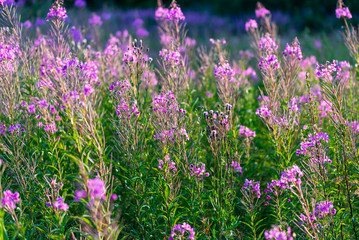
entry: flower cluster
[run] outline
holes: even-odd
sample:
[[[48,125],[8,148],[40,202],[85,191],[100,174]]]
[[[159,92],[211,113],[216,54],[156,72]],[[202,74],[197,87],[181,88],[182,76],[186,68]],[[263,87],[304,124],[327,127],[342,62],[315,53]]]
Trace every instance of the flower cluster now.
[[[194,229],[187,223],[185,222],[182,224],[178,224],[174,226],[171,233],[171,237],[169,237],[169,240],[183,239],[187,239],[194,240],[195,238],[195,233]]]
[[[6,132],[7,129],[5,125],[1,122],[0,125],[0,136],[4,136],[5,135],[7,131]]]
[[[255,11],[255,14],[257,18],[265,18],[267,14],[268,16],[270,13],[270,11],[264,7],[260,5]]]
[[[191,176],[195,176],[202,179],[203,177],[204,176],[209,177],[209,173],[207,171],[206,173],[205,164],[203,163],[199,163],[195,165],[190,165],[189,169],[191,170]]]
[[[116,112],[117,115],[124,120],[132,117],[133,115],[136,119],[140,114],[140,112],[135,102],[132,103],[132,105],[129,103],[124,99],[122,99],[117,107]]]
[[[301,104],[302,103],[299,103],[298,99],[294,97],[293,99],[292,97],[289,103],[289,108],[287,108],[293,112],[298,112],[300,108]]]
[[[220,63],[220,64],[215,66],[214,76],[218,78],[218,79],[222,81],[227,80],[231,82],[235,82],[236,80],[234,76],[235,76],[235,73],[231,66],[230,66],[228,62],[223,62],[225,63]]]
[[[16,209],[16,204],[20,202],[20,196],[18,192],[12,193],[12,191],[11,190],[7,190],[3,192],[3,197],[1,201],[2,202],[1,206],[6,208],[11,211],[15,209]]]
[[[176,66],[183,65],[181,54],[177,51],[172,51],[167,49],[163,49],[159,52],[159,56],[161,56],[166,65]]]
[[[257,29],[258,27],[258,25],[256,21],[257,20],[252,19],[248,20],[245,24],[245,30],[248,31],[253,29]]]
[[[241,127],[240,125],[239,134],[240,136],[251,137],[249,138],[254,138],[256,135],[255,131],[253,131],[247,127],[246,127],[242,125]]]
[[[289,226],[286,231],[282,231],[280,226],[274,226],[273,228],[268,231],[266,231],[265,230],[264,235],[266,239],[267,240],[293,240],[291,228]]]
[[[93,13],[91,17],[92,18],[89,18],[88,22],[90,26],[101,26],[103,23],[101,17],[94,13]]]
[[[315,216],[310,212],[309,213],[309,218],[303,214],[300,214],[299,219],[302,221],[298,223],[300,224],[298,225],[303,225],[304,222],[309,222],[307,221],[312,222],[316,220],[317,220]]]
[[[284,181],[278,180],[272,180],[271,183],[267,183],[267,189],[264,190],[264,191],[267,195],[266,194],[266,199],[269,200],[271,199],[270,193],[275,194],[273,195],[278,196],[282,194],[282,190],[288,187]],[[265,205],[267,205],[270,203],[267,201],[266,200]]]
[[[351,13],[350,12],[348,7],[344,7],[346,8],[337,8],[335,11],[336,16],[338,19],[343,17],[343,18],[347,17],[345,18],[351,19],[352,17]]]
[[[271,37],[269,34],[266,34],[266,36],[261,38],[259,45],[258,44],[259,49],[264,50],[270,53],[272,53],[279,48],[276,42]]]
[[[160,159],[158,160],[159,164],[158,169],[162,170],[160,171],[165,171],[167,173],[172,173],[172,176],[174,176],[177,171],[176,165],[174,161],[170,161],[170,159],[169,155],[166,155],[164,159],[165,160]]]
[[[239,162],[235,161],[232,161],[231,167],[233,167],[233,170],[236,172],[240,172],[238,173],[242,174],[242,167],[241,167]]]
[[[69,208],[68,204],[64,203],[64,198],[62,197],[58,197],[60,198],[57,198],[55,202],[53,204],[54,209],[58,209],[60,210],[67,211]]]
[[[178,105],[177,105],[175,96],[174,95],[171,91],[169,91],[165,94],[160,94],[156,96],[153,97],[153,102],[152,100],[153,107],[153,111],[155,112],[159,111],[160,112],[166,113],[172,111],[179,111],[185,113],[186,113],[186,111],[182,109],[179,109]]]
[[[272,115],[271,110],[266,106],[264,105],[262,106],[256,110],[256,114],[261,118],[271,117]]]
[[[21,128],[21,124],[16,124],[9,126],[7,130],[8,133],[11,134],[18,134],[16,135],[20,134],[20,133],[25,131],[25,129],[23,128]],[[2,124],[4,123],[1,123],[0,128],[0,135],[5,135],[6,131],[6,129],[5,125]]]
[[[170,90],[166,93],[152,96],[152,102],[153,110],[155,118],[154,117],[155,122],[154,122],[156,130],[156,135],[154,135],[154,139],[160,139],[164,143],[168,141],[173,143],[177,140],[188,140],[189,138],[187,132],[182,124],[182,120],[186,113],[186,110],[180,109],[176,99],[174,95]]]
[[[281,178],[279,184],[284,185],[282,186],[286,188],[290,188],[294,185],[301,185],[302,181],[301,182],[301,177],[304,175],[300,168],[297,165],[293,165],[293,166],[289,168],[281,173]]]
[[[14,44],[7,44],[3,42],[1,42],[0,45],[0,62],[1,66],[0,69],[0,73],[6,70],[13,72],[15,68],[14,67],[14,63],[17,57],[21,55],[20,49]]]
[[[274,70],[280,67],[280,64],[276,55],[272,54],[270,54],[265,57],[261,57],[260,61],[258,65],[258,66],[260,70],[267,69],[272,69]]]
[[[321,219],[325,218],[328,214],[334,215],[336,214],[336,210],[333,206],[333,203],[330,201],[322,201],[317,203],[315,208],[314,210],[314,214],[317,218]]]
[[[301,48],[297,39],[295,39],[290,46],[287,42],[287,44],[285,50],[281,53],[286,57],[290,57],[295,58],[300,61],[302,61],[303,58]]]
[[[99,72],[98,67],[99,63],[96,61],[89,61],[79,64],[80,72],[82,76],[81,79],[81,81],[86,80],[90,82],[92,84],[96,83],[99,84],[99,77],[98,79]]]
[[[359,132],[359,123],[356,119],[355,121],[351,122],[346,121],[346,125],[352,130],[354,134],[358,134]],[[0,136],[1,134],[1,125],[0,127]]]
[[[337,60],[333,60],[332,63],[328,62],[325,64],[317,64],[315,70],[315,74],[317,78],[321,79],[326,82],[328,82],[339,79],[336,77],[340,77],[340,74],[338,74],[341,70],[341,68],[338,61]],[[333,77],[334,74],[334,79]]]
[[[64,7],[60,6],[53,6],[53,7],[49,9],[49,13],[47,15],[46,19],[47,21],[54,17],[59,19],[62,20],[66,19],[67,18],[66,9]]]
[[[84,198],[89,197],[91,201],[95,201],[102,200],[106,199],[106,186],[105,182],[101,179],[100,178],[96,178],[94,179],[89,179],[87,185],[87,191],[83,190],[77,190],[75,193],[75,201],[79,201]]]
[[[260,188],[260,183],[259,181],[255,182],[252,180],[245,179],[245,182],[243,187],[242,188],[242,189],[247,191],[251,191],[256,194],[258,199],[259,199],[261,195]]]
[[[208,130],[210,134],[210,139],[215,140],[220,140],[224,138],[226,134],[230,127],[230,121],[229,121],[231,113],[232,105],[228,104],[225,104],[225,112],[222,112],[210,110],[209,112],[204,112],[204,117],[207,124]]]
[[[315,163],[323,163],[325,162],[330,163],[332,162],[326,154],[325,150],[328,148],[322,145],[322,142],[328,143],[329,139],[328,134],[325,132],[318,132],[320,133],[309,134],[307,138],[302,142],[300,143],[300,147],[301,148],[297,149],[296,155],[303,155],[310,158],[310,162]]]
[[[157,21],[162,20],[162,21],[165,20],[176,22],[185,20],[185,17],[180,7],[176,6],[170,9],[160,7],[156,10],[155,14],[155,18]]]

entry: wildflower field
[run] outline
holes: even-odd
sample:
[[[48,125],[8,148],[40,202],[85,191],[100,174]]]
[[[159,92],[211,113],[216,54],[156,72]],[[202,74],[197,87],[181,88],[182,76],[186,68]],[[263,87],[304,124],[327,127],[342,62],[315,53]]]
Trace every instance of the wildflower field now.
[[[253,15],[244,21],[239,32],[214,15],[205,17],[199,13],[186,14],[174,0],[169,6],[154,2],[153,10],[103,11],[88,11],[85,0],[71,1],[72,7],[67,11],[64,2],[57,0],[35,21],[24,1],[0,0],[0,239],[92,239],[96,240],[129,239],[265,239],[269,240],[322,239],[358,240],[359,236],[359,83],[359,30],[352,22],[355,16],[343,2],[339,0],[332,16],[341,28],[320,36],[281,30],[281,22],[275,23],[273,13],[260,3],[253,3]]]

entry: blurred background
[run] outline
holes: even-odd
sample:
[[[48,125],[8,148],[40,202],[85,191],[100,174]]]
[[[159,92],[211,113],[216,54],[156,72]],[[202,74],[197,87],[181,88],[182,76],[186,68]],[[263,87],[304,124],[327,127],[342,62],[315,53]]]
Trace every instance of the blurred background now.
[[[154,18],[158,0],[64,0],[64,5],[68,13],[67,23],[73,40],[79,42],[85,39],[93,41],[95,37],[93,29],[97,30],[101,39],[97,39],[103,47],[111,36],[118,36],[125,32],[135,38],[144,40],[146,46],[151,49],[153,56],[157,55],[161,47],[161,36],[159,36],[156,22]],[[337,19],[335,15],[337,0],[261,0],[264,7],[271,11],[272,20],[277,24],[282,46],[297,36],[301,43],[304,55],[316,55],[318,60],[339,59],[347,59],[347,53],[341,34],[342,19]],[[208,46],[210,38],[227,40],[229,50],[237,53],[250,48],[248,36],[245,31],[245,23],[250,19],[255,19],[256,0],[177,0],[186,18],[186,24],[187,36],[197,41],[197,46]],[[39,29],[48,29],[45,18],[54,0],[6,0],[7,4],[16,4],[22,16],[21,21],[24,27],[27,28],[28,34],[33,33]],[[354,26],[358,26],[359,12],[359,0],[344,0],[345,5],[349,8],[353,16],[351,22]],[[169,7],[171,0],[163,0],[164,7]],[[93,20],[97,23],[92,24]]]
[[[272,12],[274,20],[279,24],[286,24],[290,21],[292,26],[300,30],[307,28],[314,30],[329,30],[340,25],[337,21],[333,21],[335,17],[334,12],[337,4],[337,0],[262,0],[261,3]],[[241,16],[250,17],[254,17],[254,11],[257,0],[178,0],[178,3],[185,13],[189,11],[201,12],[220,17],[226,16],[235,19],[242,19]],[[155,9],[158,0],[87,0],[87,8],[92,11],[98,11],[104,9]],[[26,6],[32,6],[37,13],[40,8],[48,8],[52,2],[51,0],[21,0],[18,2],[25,2]],[[349,8],[354,16],[359,10],[359,0],[348,0],[344,2]],[[63,0],[67,10],[74,7],[75,0]],[[163,0],[164,5],[167,6],[171,3],[171,0]]]

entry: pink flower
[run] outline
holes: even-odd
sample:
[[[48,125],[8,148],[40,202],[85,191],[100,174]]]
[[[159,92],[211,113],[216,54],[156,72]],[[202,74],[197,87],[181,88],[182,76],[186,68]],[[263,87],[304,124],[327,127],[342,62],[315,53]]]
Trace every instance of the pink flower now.
[[[47,15],[46,20],[50,20],[51,18],[55,17],[61,20],[63,20],[67,18],[66,9],[64,7],[58,6],[56,10],[53,6],[50,10],[49,8],[49,13]]]
[[[64,198],[62,197],[58,198],[57,198],[53,205],[54,208],[57,209],[65,211],[67,211],[69,208],[68,204],[64,203]]]
[[[85,95],[89,95],[94,92],[94,91],[93,87],[90,83],[86,82],[84,88],[84,93]]]
[[[94,26],[100,26],[102,25],[102,21],[100,16],[94,13],[93,12],[91,19],[90,17],[88,21],[89,25]]]
[[[349,19],[353,18],[352,17],[351,13],[350,12],[348,7],[344,7],[346,8],[338,8],[335,10],[336,16],[338,19],[342,17],[345,18],[345,17]]]
[[[11,210],[16,209],[16,204],[20,202],[19,194],[18,192],[12,193],[11,190],[5,190],[3,194],[4,196],[2,200],[2,207],[5,207]]]
[[[251,137],[255,137],[256,135],[255,131],[253,131],[247,127],[243,126],[240,126],[239,133],[240,136]]]
[[[188,224],[185,221],[182,225],[180,224],[175,225],[172,230],[171,235],[171,237],[169,237],[169,240],[180,239],[187,239],[194,240],[195,238],[195,232],[193,228]]]
[[[256,21],[257,20],[251,19],[249,21],[245,23],[245,30],[248,31],[251,29],[257,29],[258,27],[258,25]]]
[[[257,18],[263,18],[270,14],[270,11],[264,7],[260,6],[259,8],[255,10],[255,14]]]

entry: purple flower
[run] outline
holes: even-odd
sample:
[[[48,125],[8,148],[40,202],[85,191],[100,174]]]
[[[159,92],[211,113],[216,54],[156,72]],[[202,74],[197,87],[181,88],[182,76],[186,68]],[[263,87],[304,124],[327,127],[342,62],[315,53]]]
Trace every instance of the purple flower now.
[[[49,13],[47,15],[46,19],[47,21],[54,17],[59,18],[57,19],[63,20],[67,18],[66,9],[64,7],[60,6],[53,6],[50,10],[49,8]]]
[[[69,208],[68,204],[64,203],[64,198],[62,197],[58,198],[57,198],[53,205],[54,208],[57,209],[65,211],[67,211]]]
[[[258,25],[256,21],[257,20],[251,19],[249,21],[245,23],[245,30],[248,31],[252,29],[257,29],[258,27]]]
[[[185,128],[181,128],[180,130],[180,134],[184,137],[185,140],[189,140],[189,137],[187,133]]]
[[[17,124],[9,126],[8,131],[10,134],[13,133],[19,134],[21,132],[19,131],[23,132],[24,132],[24,131],[23,127],[22,129],[19,128],[21,128],[21,124]]]
[[[177,169],[174,161],[170,161],[170,159],[169,155],[166,155],[164,159],[164,161],[161,159],[158,160],[159,164],[158,169],[163,170],[161,171],[166,171],[166,173],[168,173],[172,172],[173,176],[174,176],[177,171]]]
[[[141,38],[145,37],[149,35],[149,33],[146,29],[142,28],[138,28],[140,29],[137,29],[136,34],[139,38]]]
[[[274,226],[273,228],[268,231],[265,231],[264,235],[266,239],[267,240],[293,240],[291,229],[289,226],[287,229],[287,231],[282,231],[280,226]]]
[[[2,200],[2,205],[0,206],[8,208],[10,211],[14,209],[16,209],[16,204],[20,202],[20,200],[19,196],[20,196],[18,192],[12,193],[11,190],[5,190],[3,194],[4,196]]]
[[[105,199],[106,197],[106,187],[105,183],[102,179],[98,178],[94,178],[96,179],[89,179],[88,182],[88,189],[89,195],[91,199],[97,199],[95,200],[101,199]]]
[[[163,49],[159,52],[159,56],[161,56],[164,62],[169,65],[177,66],[182,65],[182,59],[181,54],[177,51],[172,51],[167,49]]]
[[[74,25],[69,31],[69,32],[73,38],[73,39],[75,42],[76,43],[81,42],[83,39],[82,33],[81,29],[77,29]]]
[[[120,118],[124,119],[129,118],[132,116],[138,117],[140,113],[135,102],[132,103],[132,107],[125,99],[122,99],[117,107],[116,113]]]
[[[247,127],[243,126],[240,126],[239,133],[240,136],[242,136],[254,138],[256,135],[255,131],[253,131]]]
[[[294,112],[298,112],[300,107],[300,104],[298,104],[298,99],[296,98],[292,98],[289,103],[289,110],[290,110]]]
[[[245,182],[243,187],[241,188],[244,190],[246,190],[251,191],[257,195],[257,198],[260,198],[261,194],[260,189],[260,183],[259,181],[255,182],[252,180],[245,179]]]
[[[184,16],[182,11],[180,7],[176,6],[176,7],[170,9],[159,7],[155,12],[155,18],[158,22],[159,21],[167,20],[176,22],[185,20],[185,16]]]
[[[255,14],[257,18],[265,18],[267,14],[268,16],[270,13],[270,11],[264,7],[263,6],[259,6],[255,11]]]
[[[87,196],[87,192],[84,190],[76,190],[75,193],[75,199],[73,199],[77,202],[81,200],[82,199],[86,198]]]
[[[263,105],[263,106],[257,109],[256,112],[256,113],[260,118],[271,117],[271,112],[270,108],[269,110],[267,106]]]
[[[84,93],[85,95],[89,95],[94,92],[94,91],[93,87],[90,83],[86,82],[84,88]]]
[[[169,11],[167,8],[158,7],[160,8],[156,9],[155,14],[155,19],[158,20],[164,20],[166,17]]]
[[[91,19],[90,17],[88,21],[89,25],[94,26],[101,26],[103,22],[102,21],[100,16],[94,13],[93,12]]]
[[[40,26],[45,24],[45,21],[44,20],[40,18],[36,18],[35,22],[35,26]]]
[[[327,215],[332,214],[330,215],[335,215],[336,213],[336,211],[334,207],[333,208],[333,203],[330,201],[322,201],[317,203],[315,208],[314,210],[314,214],[316,217],[321,219],[326,217]]]
[[[195,238],[195,232],[193,228],[188,224],[185,221],[182,225],[180,224],[175,225],[172,230],[171,235],[172,236],[168,239],[170,240],[179,239],[187,239],[194,240]]]
[[[301,49],[299,43],[300,42],[296,39],[291,43],[293,44],[289,45],[288,42],[284,51],[283,50],[283,55],[286,57],[290,57],[298,59],[300,61],[302,61],[303,58]]]
[[[172,8],[170,9],[166,17],[168,19],[166,20],[177,21],[183,21],[185,20],[185,16],[184,16],[182,11],[180,7],[176,6],[178,7]]]
[[[3,136],[6,134],[6,129],[7,129],[5,125],[2,123],[0,123],[0,135]]]
[[[74,5],[75,7],[82,8],[86,7],[86,1],[84,0],[75,0]]]
[[[269,34],[266,34],[266,36],[261,38],[259,45],[259,49],[264,50],[265,50],[270,53],[273,53],[278,47],[278,46],[275,41],[271,38]]]
[[[335,10],[336,16],[338,19],[342,17],[345,18],[345,17],[349,19],[353,18],[352,17],[351,13],[350,12],[348,7],[344,7],[346,8],[338,8]]]
[[[303,173],[297,165],[293,165],[293,166],[282,172],[281,178],[279,184],[285,188],[290,188],[294,185],[300,185],[301,183],[301,178],[304,174]]]
[[[204,175],[205,176],[208,177],[210,173],[206,172],[205,165],[204,163],[199,163],[195,165],[191,165],[189,168],[191,171],[191,176],[197,176],[197,177],[202,179]]]
[[[218,78],[218,79],[222,81],[227,80],[230,82],[235,82],[236,80],[234,76],[235,76],[235,73],[231,66],[230,66],[228,62],[223,62],[225,63],[220,63],[219,65],[215,65],[215,67],[214,76]]]
[[[196,40],[188,37],[186,37],[185,40],[185,45],[189,47],[194,47],[196,44]]]
[[[143,26],[144,22],[142,19],[139,18],[135,19],[134,23],[133,21],[131,25],[136,28],[139,28]]]
[[[279,68],[280,66],[280,64],[276,55],[272,54],[270,55],[265,56],[267,57],[261,57],[260,61],[258,65],[259,69],[261,70],[265,69],[264,70],[272,69],[274,70]]]
[[[234,171],[239,172],[241,175],[242,173],[242,167],[241,167],[239,162],[235,161],[232,161],[231,167],[232,166],[234,170]]]
[[[327,64],[316,64],[315,72],[315,76],[320,79],[321,79],[326,82],[334,80],[341,77],[340,73],[342,70],[342,69],[338,61],[334,59],[332,63],[328,62],[325,63]]]
[[[303,142],[300,143],[300,147],[301,148],[297,149],[296,155],[303,155],[309,158],[311,162],[316,163],[323,163],[325,162],[330,163],[332,162],[328,157],[326,154],[326,147],[322,146],[322,142],[327,143],[329,142],[329,137],[327,133],[325,132],[318,132],[320,133],[309,134],[307,138],[305,138]]]
[[[47,101],[44,99],[42,99],[38,101],[38,103],[39,107],[44,108],[48,107]]]
[[[31,21],[28,20],[26,21],[21,25],[27,29],[31,28],[32,26],[32,25]]]
[[[111,200],[116,201],[118,198],[117,194],[112,194],[111,196]]]
[[[101,17],[105,20],[109,20],[111,17],[111,13],[107,12],[103,12],[101,15]]]

